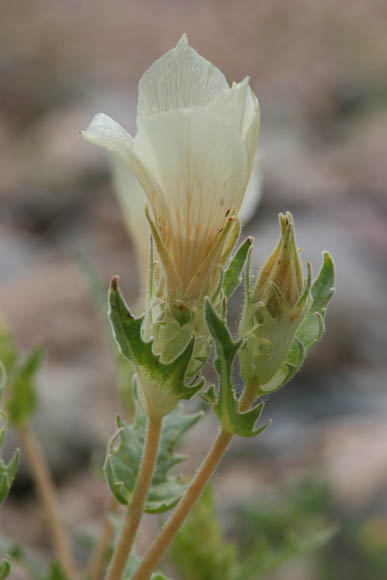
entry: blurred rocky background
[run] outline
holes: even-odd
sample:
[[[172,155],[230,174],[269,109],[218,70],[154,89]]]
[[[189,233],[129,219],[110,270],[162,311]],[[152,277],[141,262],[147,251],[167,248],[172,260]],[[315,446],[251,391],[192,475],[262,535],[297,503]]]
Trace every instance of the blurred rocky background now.
[[[277,212],[291,210],[294,214],[298,243],[317,271],[323,249],[332,252],[337,266],[337,292],[330,309],[325,336],[292,384],[268,400],[264,415],[273,418],[273,426],[255,441],[235,440],[215,478],[216,500],[228,538],[237,542],[241,529],[234,511],[247,502],[261,507],[275,500],[289,501],[288,490],[311,476],[329,490],[329,519],[340,527],[334,541],[319,556],[299,557],[266,578],[305,580],[381,580],[387,577],[387,361],[387,310],[386,287],[387,243],[387,3],[383,0],[291,0],[285,3],[278,0],[195,0],[83,2],[52,0],[3,0],[0,23],[0,308],[22,350],[38,339],[45,345],[46,359],[40,378],[41,407],[35,421],[57,480],[64,516],[73,532],[95,531],[108,494],[104,486],[89,470],[96,450],[103,454],[103,443],[114,431],[114,415],[119,409],[112,351],[76,257],[81,251],[104,282],[118,272],[128,301],[134,302],[141,291],[133,249],[114,196],[105,153],[82,140],[77,132],[87,126],[94,112],[105,112],[134,132],[138,81],[144,69],[174,44],[185,30],[193,47],[223,70],[230,82],[249,75],[262,107],[260,153],[263,172],[262,202],[244,230],[256,238],[254,260],[258,268],[278,237]],[[11,496],[0,512],[1,531],[23,541],[44,560],[49,552],[49,544],[25,467],[21,469]],[[185,445],[192,457],[185,470],[189,472],[204,453],[217,426],[209,415]],[[148,541],[155,525],[147,518],[140,547]],[[16,568],[14,579],[27,577]]]

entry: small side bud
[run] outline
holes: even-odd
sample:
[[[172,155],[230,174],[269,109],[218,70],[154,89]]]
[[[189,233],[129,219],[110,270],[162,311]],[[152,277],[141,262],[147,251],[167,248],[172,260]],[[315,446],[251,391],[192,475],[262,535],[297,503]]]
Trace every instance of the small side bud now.
[[[288,212],[279,216],[281,231],[281,237],[276,247],[262,268],[252,290],[247,289],[244,309],[240,326],[240,336],[245,340],[239,353],[241,372],[247,388],[256,390],[257,394],[267,385],[279,370],[284,361],[298,329],[311,303],[311,267],[308,263],[308,275],[304,276],[298,250],[295,241],[293,220],[291,214]]]
[[[298,250],[295,241],[294,228],[292,216],[289,211],[285,215],[280,213],[279,218],[281,230],[281,237],[276,247],[262,268],[253,290],[253,299],[264,303],[271,315],[275,318],[280,316],[281,301],[277,291],[279,290],[290,307],[294,307],[302,295],[304,288],[304,280],[301,263]]]

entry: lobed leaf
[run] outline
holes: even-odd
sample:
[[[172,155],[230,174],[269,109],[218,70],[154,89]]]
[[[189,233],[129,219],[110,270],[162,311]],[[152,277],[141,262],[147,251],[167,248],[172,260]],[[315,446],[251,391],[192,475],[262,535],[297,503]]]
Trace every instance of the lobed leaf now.
[[[164,418],[157,461],[145,507],[145,511],[149,513],[156,513],[163,512],[173,507],[187,488],[187,484],[183,481],[179,475],[169,475],[170,469],[185,459],[183,455],[176,453],[175,449],[185,432],[191,428],[202,416],[201,412],[193,414],[183,414],[179,405],[169,415]],[[108,450],[104,467],[105,475],[112,493],[120,503],[128,504],[133,492],[141,460],[147,425],[147,416],[138,402],[137,404],[135,420],[131,426],[118,419],[117,423],[118,429],[108,446]]]

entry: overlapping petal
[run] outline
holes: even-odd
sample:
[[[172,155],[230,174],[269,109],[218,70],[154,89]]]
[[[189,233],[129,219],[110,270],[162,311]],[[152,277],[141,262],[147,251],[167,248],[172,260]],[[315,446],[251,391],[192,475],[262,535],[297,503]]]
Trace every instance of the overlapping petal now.
[[[172,255],[177,270],[181,275],[183,288],[186,288],[202,261],[210,250],[219,231],[223,227],[226,216],[233,209],[237,212],[243,196],[247,172],[248,160],[244,145],[235,128],[231,125],[221,121],[209,111],[193,109],[171,111],[151,116],[144,121],[135,139],[134,152],[157,183],[160,191],[165,192],[166,211],[159,204],[155,209],[152,205],[157,226],[165,245]]]
[[[188,43],[187,36],[184,34],[175,47],[153,63],[140,80],[137,117],[138,125],[146,117],[155,113],[176,109],[187,108],[193,106],[207,106],[219,93],[228,88],[228,84],[222,72],[211,63],[199,55]]]

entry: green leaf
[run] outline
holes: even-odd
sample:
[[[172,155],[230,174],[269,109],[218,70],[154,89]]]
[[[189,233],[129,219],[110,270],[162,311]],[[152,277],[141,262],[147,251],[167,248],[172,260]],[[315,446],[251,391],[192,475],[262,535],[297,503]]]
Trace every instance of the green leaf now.
[[[4,321],[0,315],[0,359],[3,363],[7,374],[9,374],[16,362],[18,358],[18,354],[13,341],[10,333],[6,326]]]
[[[158,457],[145,507],[145,511],[149,513],[156,513],[166,511],[176,504],[188,486],[179,475],[170,475],[169,470],[185,459],[183,455],[176,453],[175,449],[185,432],[193,426],[202,416],[201,412],[193,414],[183,414],[180,406],[177,406],[163,421]],[[131,426],[118,419],[117,423],[118,429],[109,444],[104,467],[105,475],[112,493],[120,503],[128,504],[134,488],[141,460],[146,433],[147,423],[147,417],[141,406],[137,403],[135,421]]]
[[[1,360],[0,361],[0,403],[4,392],[6,384],[6,371],[5,366]],[[0,440],[0,445],[1,443],[1,438]]]
[[[115,339],[120,349],[121,353],[135,365],[140,386],[144,393],[144,397],[148,404],[153,404],[152,414],[163,416],[167,414],[176,406],[179,399],[188,399],[202,387],[202,383],[187,387],[184,383],[187,369],[190,362],[194,347],[194,336],[182,352],[173,360],[169,363],[162,363],[159,356],[154,354],[152,348],[152,341],[145,342],[142,337],[141,329],[145,315],[135,318],[131,313],[122,296],[118,286],[118,278],[114,277],[112,281],[109,294],[109,314]]]
[[[39,562],[22,546],[10,539],[0,535],[0,552],[4,554],[8,554],[7,558],[13,562],[17,562],[19,566],[23,568],[27,573],[26,577],[35,580],[46,580],[46,573],[44,569],[46,567]]]
[[[2,580],[9,576],[9,575],[11,571],[11,564],[9,559],[6,555],[3,560],[0,563],[0,580]]]
[[[242,343],[242,340],[234,342],[231,337],[225,321],[218,316],[213,307],[209,299],[207,297],[205,307],[205,316],[208,327],[216,346],[216,357],[214,363],[219,379],[219,387],[217,399],[213,386],[208,390],[203,399],[211,405],[222,426],[223,432],[234,433],[244,437],[249,437],[257,435],[263,431],[270,423],[269,422],[257,429],[253,429],[261,414],[264,405],[262,402],[254,408],[240,414],[238,408],[238,401],[235,396],[232,380],[232,365],[237,352]]]
[[[8,416],[11,423],[17,425],[23,424],[30,416],[33,412],[37,404],[37,394],[35,388],[36,375],[41,365],[43,352],[41,347],[37,346],[31,350],[25,359],[17,362],[8,378],[6,405]]]
[[[240,246],[235,254],[232,258],[229,265],[224,274],[223,289],[225,295],[227,299],[230,298],[233,293],[241,281],[241,275],[249,250],[253,241],[253,237],[248,237]]]
[[[4,501],[8,494],[13,482],[17,469],[19,463],[20,455],[19,449],[17,449],[8,464],[6,464],[0,455],[0,504]],[[7,418],[5,413],[0,410],[0,451],[4,439],[7,426]]]
[[[45,576],[44,580],[69,580],[63,571],[59,563],[57,562],[53,562],[50,566],[48,572]]]

